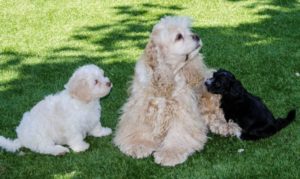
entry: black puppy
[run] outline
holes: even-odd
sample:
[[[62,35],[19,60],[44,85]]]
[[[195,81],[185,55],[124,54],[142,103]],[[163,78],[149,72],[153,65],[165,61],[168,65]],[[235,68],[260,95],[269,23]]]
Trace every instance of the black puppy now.
[[[244,140],[257,140],[263,138],[269,137],[288,125],[295,119],[296,111],[292,110],[290,111],[285,119],[281,119],[275,120],[274,116],[270,111],[263,103],[260,98],[254,96],[246,91],[246,89],[242,86],[241,82],[236,79],[234,75],[227,71],[222,69],[221,69],[213,74],[213,77],[205,81],[205,85],[209,92],[222,95],[221,102],[221,106],[220,106],[223,110],[225,117],[227,121],[231,119],[239,125],[242,129],[242,133],[240,138]]]

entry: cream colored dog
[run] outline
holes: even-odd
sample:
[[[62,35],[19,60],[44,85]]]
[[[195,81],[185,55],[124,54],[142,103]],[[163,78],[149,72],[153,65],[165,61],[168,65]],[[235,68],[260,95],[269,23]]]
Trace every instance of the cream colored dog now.
[[[61,145],[67,145],[75,152],[79,152],[87,150],[90,145],[83,140],[88,135],[99,137],[109,135],[112,129],[108,128],[102,127],[99,120],[101,115],[101,107],[99,101],[100,98],[106,96],[110,91],[112,85],[108,78],[104,76],[104,72],[95,65],[85,65],[76,70],[66,85],[64,90],[54,95],[50,95],[38,103],[28,112],[24,113],[23,117],[20,124],[16,130],[18,139],[12,140],[0,136],[0,146],[10,152],[14,152],[21,147],[25,147],[39,153],[55,155],[61,155],[70,152],[68,148]]]
[[[195,34],[190,31],[190,19],[182,17],[165,17],[159,23],[155,25],[151,34],[149,42],[143,54],[137,63],[135,69],[135,74],[131,88],[131,94],[127,102],[122,108],[122,112],[114,140],[115,145],[119,147],[122,152],[136,158],[141,158],[149,156],[153,153],[156,163],[166,166],[172,166],[184,162],[193,152],[202,150],[207,139],[207,124],[218,127],[210,127],[214,132],[226,135],[230,133],[229,126],[219,110],[218,102],[219,98],[204,91],[203,82],[211,73],[206,67],[199,52],[202,44],[200,38]]]

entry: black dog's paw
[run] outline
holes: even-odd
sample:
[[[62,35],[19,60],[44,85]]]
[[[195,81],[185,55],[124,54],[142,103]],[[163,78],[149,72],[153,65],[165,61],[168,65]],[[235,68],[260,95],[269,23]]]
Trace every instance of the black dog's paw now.
[[[240,137],[241,140],[257,140],[261,138],[255,135],[253,135],[246,133],[242,133]]]

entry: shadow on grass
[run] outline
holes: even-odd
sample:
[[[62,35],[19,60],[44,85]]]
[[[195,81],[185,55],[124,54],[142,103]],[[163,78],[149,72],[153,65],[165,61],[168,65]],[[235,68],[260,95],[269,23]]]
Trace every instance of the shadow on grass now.
[[[183,9],[182,7],[175,5],[169,6],[165,6],[148,3],[143,3],[139,7],[127,6],[115,6],[114,9],[117,17],[120,17],[119,20],[115,21],[111,24],[104,24],[87,26],[80,29],[77,33],[72,36],[72,39],[77,40],[84,41],[98,46],[101,50],[106,51],[116,51],[124,49],[128,49],[132,48],[122,44],[129,42],[133,43],[135,48],[144,49],[146,42],[154,24],[162,17],[169,15],[173,15]],[[157,13],[153,13],[158,8],[164,12]],[[144,16],[149,17],[149,14],[151,17],[146,19],[142,17]],[[98,34],[103,34],[99,38]]]
[[[263,0],[261,1],[257,1],[250,6],[248,7],[257,7],[261,5],[268,5],[282,7],[296,7],[299,2],[296,0]],[[235,2],[239,2],[244,0],[226,0],[228,1]]]
[[[0,59],[5,59],[6,61],[1,63],[0,61],[0,69],[12,68],[10,67],[12,67],[20,64],[22,60],[26,59],[27,58],[33,57],[33,55],[31,54],[26,53],[22,53],[11,50],[5,50],[7,51],[0,52]]]
[[[128,82],[133,74],[134,62],[138,55],[130,59],[130,52],[128,57],[123,57],[127,50],[134,48],[143,49],[147,41],[149,32],[151,31],[153,24],[163,16],[168,15],[173,15],[173,13],[182,9],[180,6],[163,6],[150,3],[143,3],[140,8],[128,6],[116,6],[112,8],[116,15],[122,18],[109,24],[94,24],[80,28],[74,31],[69,40],[72,43],[67,42],[60,47],[50,50],[47,56],[39,56],[35,54],[29,54],[11,50],[1,52],[0,57],[4,63],[0,63],[0,68],[7,72],[11,70],[17,73],[17,77],[8,81],[2,81],[0,84],[0,112],[5,119],[14,118],[11,120],[1,121],[3,128],[0,129],[1,133],[6,133],[11,136],[15,136],[14,128],[19,122],[23,113],[28,110],[45,96],[62,90],[64,85],[76,68],[84,64],[93,63],[98,65],[102,68],[113,83],[114,87],[104,108],[103,111],[107,108],[113,111],[107,123],[110,127],[116,126],[117,112],[126,99],[127,95]],[[31,58],[42,58],[42,63],[21,63]],[[150,19],[145,20],[141,15],[151,14],[158,7],[161,12],[152,14]],[[125,45],[119,45],[120,43],[124,44],[129,43],[134,45],[129,46]],[[11,117],[11,111],[18,111]],[[73,45],[72,41],[80,46]],[[113,61],[108,63],[107,60]]]
[[[113,8],[118,19],[108,24],[92,24],[75,30],[70,39],[83,45],[81,46],[65,45],[49,51],[49,55],[43,57],[45,62],[40,64],[26,64],[16,67],[20,77],[0,84],[8,87],[0,93],[0,112],[2,116],[0,134],[14,135],[13,129],[17,125],[22,113],[30,108],[45,95],[61,90],[75,69],[86,63],[94,63],[102,67],[115,85],[112,92],[103,105],[103,125],[114,128],[117,123],[118,116],[117,112],[126,99],[127,95],[126,91],[130,77],[133,73],[134,61],[138,56],[132,57],[128,51],[132,49],[142,51],[147,43],[148,36],[153,26],[162,16],[177,14],[184,8],[180,6],[163,6],[145,2],[137,7],[127,6],[117,6]],[[299,33],[300,15],[294,0],[282,6],[279,0],[273,1],[263,1],[271,7],[280,6],[289,10],[263,8],[256,14],[268,17],[258,22],[241,24],[235,27],[194,27],[194,31],[200,34],[205,45],[203,49],[207,62],[210,66],[226,68],[234,72],[250,90],[269,100],[269,105],[279,113],[284,114],[294,101],[300,102],[299,83],[295,84],[296,77],[291,76],[300,71]],[[31,165],[53,165],[46,171],[38,171],[36,175],[72,173],[73,169],[79,172],[78,176],[88,177],[103,176],[111,176],[129,178],[143,178],[147,173],[157,177],[169,169],[161,168],[153,163],[153,158],[142,160],[135,160],[125,156],[115,147],[110,142],[111,138],[101,140],[89,139],[93,147],[81,155],[69,154],[64,159],[37,155],[30,153],[25,158]],[[211,167],[207,161],[218,161],[223,162],[227,160],[226,156],[220,154],[220,145],[226,145],[226,140],[218,138],[217,142],[210,142],[212,147],[205,148],[203,152],[207,155],[202,165],[208,164],[207,168]],[[4,63],[0,63],[2,69],[8,70],[11,66],[18,65],[25,59],[35,57],[35,54],[26,54],[13,51],[8,51],[0,54],[2,59],[11,59]],[[0,165],[0,174],[7,175],[19,172],[10,163]],[[102,153],[117,157],[107,161],[100,155],[93,155],[97,148],[101,148]],[[95,173],[91,173],[89,165],[87,168],[85,161],[94,162],[89,164],[104,168]],[[23,167],[22,160],[16,162],[13,155],[9,155],[5,158],[14,162],[17,168]],[[260,2],[249,4],[243,8],[257,9],[264,5]],[[189,160],[178,168],[182,169],[193,167],[193,159]],[[295,133],[290,132],[283,137],[295,138]],[[125,173],[120,173],[120,166],[128,169]],[[42,158],[39,164],[34,164],[35,158]],[[193,158],[202,158],[201,153],[193,155]],[[33,172],[28,168],[23,171],[27,174]],[[285,141],[278,141],[279,145],[285,146]],[[157,9],[161,10],[157,13],[151,13]],[[269,144],[273,142],[269,140],[264,142]],[[147,15],[152,18],[143,19]],[[14,110],[18,114],[11,114]],[[110,59],[111,63],[106,61],[106,59]],[[57,161],[62,162],[56,166]],[[238,143],[232,142],[238,147]],[[134,168],[128,168],[128,166],[134,166]],[[90,46],[94,48],[85,49]],[[153,167],[157,173],[152,171]]]
[[[203,28],[199,27],[193,28],[203,36],[205,45],[206,43],[208,45],[204,47],[204,53],[208,56],[216,56],[216,49],[218,54],[218,52],[222,51],[222,56],[218,56],[223,59],[210,59],[214,66],[223,65],[233,66],[230,68],[239,67],[247,67],[247,65],[243,65],[243,63],[248,63],[247,59],[251,58],[250,55],[256,58],[256,63],[252,63],[259,66],[268,65],[268,61],[271,65],[280,65],[285,64],[292,68],[292,72],[299,71],[299,65],[291,65],[290,63],[294,64],[298,62],[295,57],[299,57],[299,39],[300,35],[298,30],[300,21],[300,13],[296,10],[291,10],[286,12],[282,12],[279,10],[271,10],[267,9],[257,13],[260,15],[268,15],[268,17],[256,23],[251,23],[241,24],[237,27],[213,27]],[[256,68],[249,68],[249,70],[256,70],[260,71],[262,69]],[[288,59],[289,63],[286,63]],[[244,56],[248,58],[243,58]],[[285,58],[289,57],[289,59]],[[232,62],[234,63],[227,63]]]
[[[291,107],[299,106],[300,98],[300,94],[298,88],[300,88],[300,83],[295,84],[295,81],[299,81],[295,74],[300,71],[300,33],[299,29],[300,19],[300,13],[299,4],[296,9],[296,4],[291,1],[282,8],[273,8],[279,4],[276,4],[272,0],[268,1],[249,3],[243,7],[254,11],[254,14],[263,17],[258,22],[248,23],[242,23],[235,27],[197,27],[193,28],[203,37],[204,44],[203,52],[206,57],[207,64],[217,68],[226,68],[234,72],[249,90],[260,96],[267,101],[274,101],[268,102],[272,109],[278,109],[282,115],[284,111]]]

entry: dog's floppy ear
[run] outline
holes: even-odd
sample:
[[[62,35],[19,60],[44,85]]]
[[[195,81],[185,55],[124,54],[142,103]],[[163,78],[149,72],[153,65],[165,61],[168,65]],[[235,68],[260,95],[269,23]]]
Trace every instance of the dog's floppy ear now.
[[[145,54],[147,59],[146,60],[147,64],[152,68],[150,69],[154,69],[157,66],[158,62],[157,57],[158,55],[156,46],[154,42],[152,41],[154,40],[150,40],[147,45],[145,50]]]
[[[221,68],[217,71],[217,73],[222,74],[225,76],[229,77],[233,79],[235,79],[235,77],[231,72]]]
[[[220,69],[219,68],[217,72],[227,72],[225,69],[221,68]]]
[[[91,90],[89,85],[86,79],[80,78],[76,75],[71,78],[66,86],[67,89],[70,95],[75,98],[85,102],[88,102],[92,100]]]
[[[243,95],[245,91],[241,83],[242,82],[235,80],[237,81],[234,81],[229,91],[230,95],[236,97]]]

